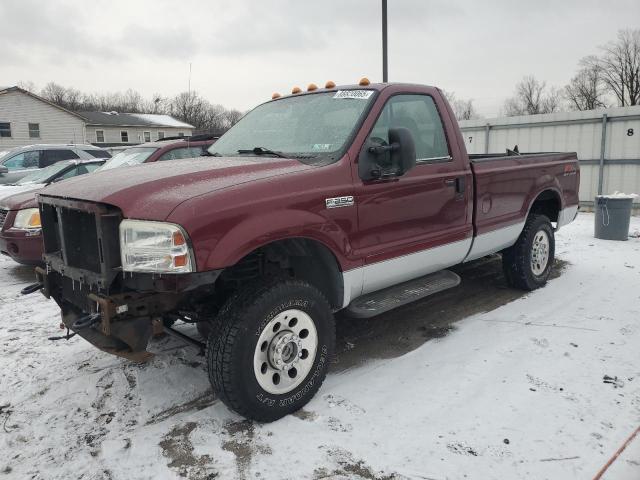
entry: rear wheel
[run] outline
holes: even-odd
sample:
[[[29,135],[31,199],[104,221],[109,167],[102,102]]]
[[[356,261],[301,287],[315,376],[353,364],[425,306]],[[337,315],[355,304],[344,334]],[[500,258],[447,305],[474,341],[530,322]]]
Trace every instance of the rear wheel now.
[[[525,290],[533,290],[546,284],[554,262],[555,246],[554,230],[547,216],[539,214],[531,214],[527,220],[524,228],[515,244],[511,247],[503,251],[503,270],[508,283],[514,287]]]
[[[207,360],[210,381],[215,392],[228,407],[248,418],[260,421],[273,421],[297,410],[307,403],[315,394],[324,380],[335,346],[335,322],[328,302],[316,288],[303,281],[278,279],[270,282],[263,282],[245,287],[230,298],[219,314],[220,332],[210,334],[207,345]]]

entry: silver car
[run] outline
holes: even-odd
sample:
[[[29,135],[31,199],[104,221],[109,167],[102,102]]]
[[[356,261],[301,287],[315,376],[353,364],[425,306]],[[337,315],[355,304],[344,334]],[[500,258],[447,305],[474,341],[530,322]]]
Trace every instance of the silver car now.
[[[0,184],[14,184],[19,180],[29,174],[63,160],[105,158],[110,158],[111,156],[106,150],[90,145],[81,145],[71,144],[61,145],[50,144],[46,145],[34,145],[19,147],[4,151],[0,151]]]

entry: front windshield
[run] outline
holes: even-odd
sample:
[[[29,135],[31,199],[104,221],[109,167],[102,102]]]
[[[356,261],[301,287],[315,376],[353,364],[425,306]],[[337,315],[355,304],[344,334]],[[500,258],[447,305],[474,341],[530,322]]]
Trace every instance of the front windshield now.
[[[23,185],[43,183],[47,183],[49,179],[65,169],[69,166],[69,162],[60,162],[51,165],[47,167],[36,171],[24,177],[19,181],[18,180],[17,185]]]
[[[145,162],[157,149],[153,147],[133,147],[120,152],[115,155],[104,164],[99,170],[106,170],[123,166],[128,166],[140,164]]]
[[[358,123],[373,98],[374,90],[344,90],[288,97],[260,105],[246,115],[214,144],[210,147],[209,152],[214,155],[233,156],[252,154],[260,154],[269,155],[271,151],[297,158],[306,163],[325,163],[339,158]],[[256,153],[249,152],[256,147]]]

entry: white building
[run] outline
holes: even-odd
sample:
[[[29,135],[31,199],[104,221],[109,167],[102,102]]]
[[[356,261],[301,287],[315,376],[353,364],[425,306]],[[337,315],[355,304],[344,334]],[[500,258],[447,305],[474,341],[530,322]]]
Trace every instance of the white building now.
[[[86,136],[87,142],[99,146],[107,147],[132,145],[154,141],[167,137],[191,136],[195,127],[179,121],[168,115],[120,113],[118,112],[78,112],[86,121]]]
[[[134,145],[167,137],[192,136],[194,127],[167,115],[122,113],[114,112],[72,112],[54,104],[39,96],[18,87],[0,88],[0,147],[10,147],[39,144],[89,143],[103,147]]]
[[[476,119],[459,122],[467,151],[476,154],[505,152],[505,148],[513,148],[516,144],[521,152],[577,152],[580,165],[580,203],[584,206],[592,206],[597,193],[609,194],[615,191],[640,194],[640,105],[596,110],[484,119]],[[634,207],[640,210],[640,198],[635,198]]]
[[[1,147],[8,147],[23,146],[33,144],[51,144],[86,143],[85,132],[86,120],[78,114],[60,107],[38,96],[17,87],[0,88],[0,150],[7,149]]]

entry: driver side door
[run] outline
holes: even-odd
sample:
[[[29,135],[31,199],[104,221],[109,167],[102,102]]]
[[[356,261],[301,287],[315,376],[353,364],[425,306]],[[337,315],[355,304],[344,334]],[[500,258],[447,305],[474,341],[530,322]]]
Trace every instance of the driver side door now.
[[[389,128],[403,127],[411,132],[416,148],[416,166],[404,175],[369,181],[356,180],[356,193],[359,228],[354,243],[364,261],[363,294],[418,277],[461,262],[470,248],[472,230],[470,204],[471,187],[470,172],[466,171],[461,158],[453,158],[441,117],[433,97],[426,94],[398,94],[388,99],[369,135],[363,148],[377,144],[387,144]]]

